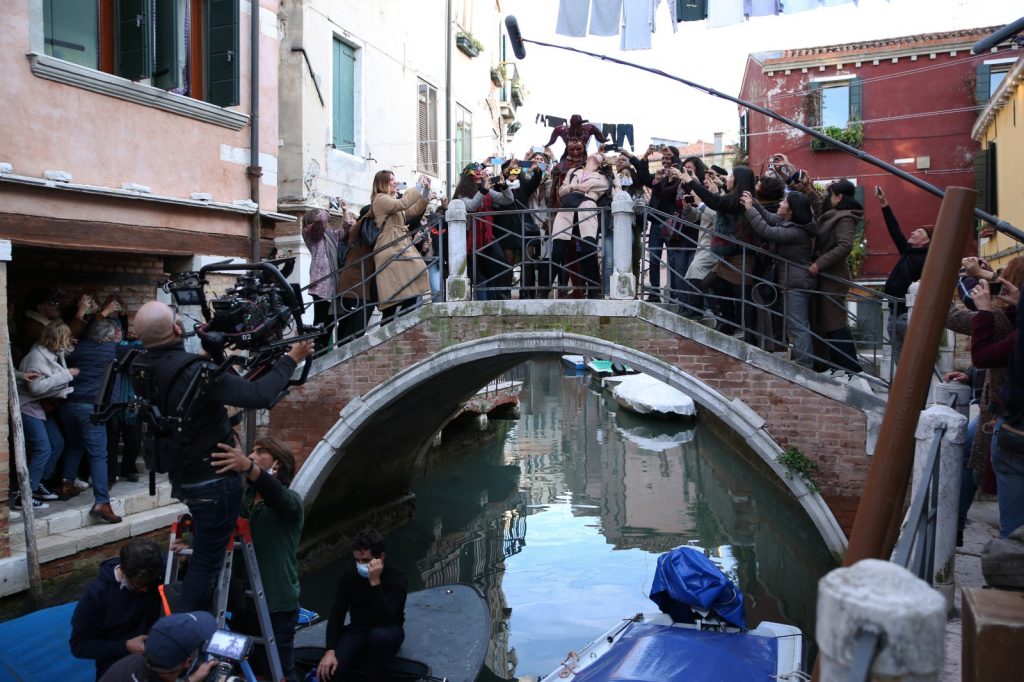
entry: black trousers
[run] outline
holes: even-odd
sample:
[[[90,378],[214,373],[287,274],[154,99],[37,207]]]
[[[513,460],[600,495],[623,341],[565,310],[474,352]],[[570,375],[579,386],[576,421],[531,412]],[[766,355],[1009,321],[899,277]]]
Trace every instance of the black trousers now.
[[[552,251],[551,260],[553,266],[562,266],[558,276],[561,285],[561,273],[568,274],[568,268],[567,261],[576,260],[575,248],[578,243],[580,249],[579,262],[580,268],[588,298],[598,299],[602,297],[602,285],[601,274],[598,260],[596,239],[590,238],[578,240],[574,237],[573,239],[562,239],[552,240]]]
[[[380,682],[385,680],[391,662],[404,640],[404,631],[401,625],[381,626],[349,626],[344,626],[335,646],[335,652],[338,663],[336,674],[342,681],[355,669],[366,669],[366,679],[370,682]]]

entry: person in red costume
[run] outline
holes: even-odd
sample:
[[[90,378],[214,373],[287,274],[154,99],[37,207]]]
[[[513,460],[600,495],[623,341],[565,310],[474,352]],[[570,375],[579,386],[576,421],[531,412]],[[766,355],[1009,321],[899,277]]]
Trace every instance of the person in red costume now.
[[[592,136],[599,144],[604,142],[604,135],[598,126],[588,123],[584,123],[582,118],[578,113],[571,116],[568,126],[564,124],[554,128],[551,136],[545,147],[549,147],[558,139],[562,139],[565,144],[565,149],[561,157],[552,170],[552,188],[550,206],[555,208],[559,205],[557,191],[566,173],[572,169],[582,167],[587,157],[586,146]]]

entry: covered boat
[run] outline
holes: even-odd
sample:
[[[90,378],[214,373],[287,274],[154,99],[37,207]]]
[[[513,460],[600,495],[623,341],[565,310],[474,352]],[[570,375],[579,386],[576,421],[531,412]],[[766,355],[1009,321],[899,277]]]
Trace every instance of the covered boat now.
[[[618,624],[578,653],[574,652],[542,682],[652,682],[773,681],[783,679],[806,679],[801,669],[802,643],[800,630],[792,625],[764,622],[751,630],[746,629],[742,593],[697,547],[678,547],[660,557],[650,596],[662,611],[655,614],[638,614]]]

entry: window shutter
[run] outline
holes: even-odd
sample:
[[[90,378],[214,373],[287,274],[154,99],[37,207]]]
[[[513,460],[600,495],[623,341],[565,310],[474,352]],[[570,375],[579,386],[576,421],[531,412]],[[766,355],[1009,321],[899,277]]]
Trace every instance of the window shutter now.
[[[808,108],[808,120],[807,125],[811,127],[821,126],[822,118],[822,101],[821,84],[818,82],[809,82],[810,90],[808,96],[809,101]]]
[[[421,171],[425,171],[428,153],[427,145],[428,135],[428,86],[421,81],[418,85],[417,120],[417,168]]]
[[[849,84],[849,118],[850,122],[859,122],[863,120],[862,115],[862,84],[861,79],[853,79]]]
[[[147,0],[118,0],[116,8],[117,44],[116,74],[133,81],[149,78],[152,72],[150,43],[151,1]]]
[[[179,48],[180,44],[180,32],[185,27],[181,15],[182,5],[177,2],[169,2],[165,1],[156,3],[155,46],[155,64],[153,70],[153,84],[157,87],[167,90],[178,88],[181,84],[181,77]]]
[[[238,105],[240,100],[239,39],[239,0],[208,0],[206,4],[206,101],[223,107]],[[252,21],[259,21],[258,3],[252,3],[256,6],[250,16]]]
[[[976,208],[988,212],[988,151],[983,149],[978,151],[975,155],[974,160],[974,187],[976,191]]]
[[[991,65],[982,63],[976,67],[976,94],[975,92],[976,103],[983,105],[989,101],[990,95]]]
[[[336,148],[349,153],[355,153],[354,129],[354,89],[355,49],[335,38],[333,45],[332,142]]]
[[[437,89],[429,86],[428,91],[429,98],[428,119],[429,159],[427,172],[435,177],[439,176],[438,157],[438,137],[437,132],[438,128],[437,121]]]
[[[988,197],[988,212],[994,215],[999,213],[998,192],[997,151],[997,146],[995,142],[990,142],[988,148],[986,174],[986,189]]]

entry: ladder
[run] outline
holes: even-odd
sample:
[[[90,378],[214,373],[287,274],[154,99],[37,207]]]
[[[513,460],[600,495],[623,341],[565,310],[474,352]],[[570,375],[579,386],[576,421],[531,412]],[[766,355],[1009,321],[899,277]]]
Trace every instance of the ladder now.
[[[256,558],[248,520],[239,517],[226,549],[224,560],[215,588],[213,613],[219,628],[225,628],[228,615],[227,608],[236,550],[241,550],[246,570],[247,586],[244,594],[254,600],[261,635],[253,638],[253,642],[262,644],[266,653],[268,666],[275,681],[282,681],[284,677],[262,582]],[[177,582],[180,556],[191,554],[191,550],[174,552],[175,541],[185,533],[193,530],[193,521],[188,513],[180,515],[171,525],[170,544],[165,572],[165,586]],[[243,668],[250,679],[254,679],[247,662],[242,662]],[[165,610],[169,613],[170,609],[163,591],[161,590]]]

